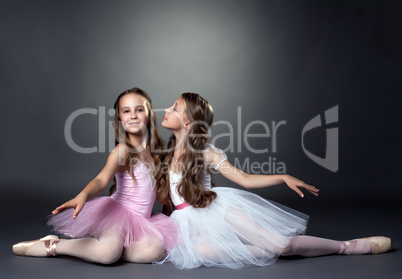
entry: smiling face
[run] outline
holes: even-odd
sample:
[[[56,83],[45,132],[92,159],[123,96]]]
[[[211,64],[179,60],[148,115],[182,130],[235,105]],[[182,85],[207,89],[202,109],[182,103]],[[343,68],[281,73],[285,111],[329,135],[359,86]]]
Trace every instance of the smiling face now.
[[[147,105],[147,100],[143,96],[136,94],[129,94],[122,96],[119,102],[119,112],[118,112],[122,126],[127,133],[132,134],[141,134],[145,131],[148,124],[149,118],[149,111]]]
[[[186,114],[186,104],[182,97],[179,97],[174,103],[171,107],[165,109],[165,114],[163,118],[162,125],[164,127],[170,130],[177,130],[184,129],[189,125],[189,121]]]

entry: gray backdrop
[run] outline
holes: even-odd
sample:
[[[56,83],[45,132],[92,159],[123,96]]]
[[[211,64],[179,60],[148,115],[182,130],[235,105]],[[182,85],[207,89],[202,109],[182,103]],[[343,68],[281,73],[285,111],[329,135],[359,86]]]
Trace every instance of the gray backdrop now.
[[[130,87],[138,86],[151,94],[156,110],[168,107],[184,91],[198,92],[211,102],[216,114],[215,119],[233,124],[233,149],[226,152],[232,163],[249,161],[261,164],[271,159],[286,165],[286,172],[320,188],[322,194],[318,199],[308,195],[301,203],[298,196],[283,186],[254,191],[264,197],[278,201],[292,207],[300,202],[297,209],[313,215],[322,206],[336,206],[345,202],[390,204],[400,196],[399,170],[401,163],[399,102],[400,86],[398,69],[401,59],[399,34],[401,29],[401,4],[397,1],[96,1],[0,1],[1,59],[1,170],[0,181],[3,212],[7,212],[4,220],[14,225],[23,222],[43,223],[43,217],[56,206],[78,193],[102,168],[106,160],[110,142],[107,136],[99,139],[99,129],[106,129],[113,118],[107,114],[119,93]],[[332,172],[310,160],[302,149],[302,129],[312,118],[337,105],[340,121],[329,126],[339,129],[339,171]],[[255,149],[269,148],[269,153],[255,154],[247,150],[244,140],[238,137],[249,123],[257,119],[271,126],[272,122],[287,121],[276,132],[276,152],[272,151],[273,137],[250,138],[249,143]],[[72,125],[72,135],[76,143],[83,147],[99,146],[100,140],[105,142],[105,151],[86,154],[75,152],[67,143],[64,131],[67,119],[74,112],[83,108],[97,109],[98,114],[84,114],[76,118]],[[322,126],[305,135],[306,149],[322,157],[325,153],[326,127]],[[213,126],[212,137],[231,132],[227,124]],[[231,142],[227,135],[215,140],[217,147],[226,148]],[[217,185],[239,187],[219,176],[215,180]],[[248,133],[263,134],[263,126],[255,124]],[[161,127],[162,136],[167,140],[170,133]],[[101,109],[106,110],[106,117],[100,119]],[[164,113],[158,113],[159,121]]]
[[[402,187],[399,178],[401,164],[399,100],[401,90],[399,71],[402,45],[399,39],[402,25],[402,6],[400,1],[301,1],[295,0],[261,1],[87,1],[0,1],[0,67],[1,103],[0,209],[2,213],[0,235],[0,269],[2,278],[109,278],[113,276],[121,278],[311,278],[401,278],[400,221]],[[14,256],[11,251],[11,244],[49,234],[45,218],[55,207],[78,193],[102,169],[112,142],[108,137],[107,129],[112,118],[108,113],[119,93],[133,86],[141,87],[151,95],[160,120],[163,114],[160,110],[170,105],[184,91],[198,92],[212,103],[216,114],[211,136],[218,147],[225,149],[233,144],[227,155],[232,163],[257,165],[253,172],[262,172],[257,166],[271,161],[271,172],[279,171],[272,163],[285,164],[286,172],[322,189],[318,198],[308,194],[303,200],[284,185],[253,191],[265,198],[276,201],[310,215],[307,234],[335,239],[345,239],[373,235],[385,235],[392,238],[394,251],[380,256],[331,256],[299,260],[280,258],[274,266],[237,270],[201,268],[186,272],[178,271],[171,263],[160,266],[118,263],[111,266],[96,265],[71,257],[63,257],[42,259]],[[310,130],[304,136],[305,149],[318,156],[325,157],[326,132],[339,131],[338,143],[330,144],[332,149],[339,147],[339,169],[335,173],[314,162],[304,152],[302,146],[302,131],[306,124],[317,116],[325,123],[330,117],[324,117],[325,110],[338,108],[338,121]],[[72,123],[71,137],[80,147],[98,147],[98,152],[86,154],[77,152],[68,145],[64,130],[70,116],[84,109],[95,112],[79,115]],[[247,143],[242,136],[252,122],[249,134],[264,134],[264,124],[270,127],[285,120],[272,137],[249,138]],[[215,185],[239,187],[217,175]],[[255,149],[269,149],[267,153],[256,154],[248,149],[246,143]],[[166,141],[170,132],[159,128]],[[161,210],[157,202],[153,211]]]

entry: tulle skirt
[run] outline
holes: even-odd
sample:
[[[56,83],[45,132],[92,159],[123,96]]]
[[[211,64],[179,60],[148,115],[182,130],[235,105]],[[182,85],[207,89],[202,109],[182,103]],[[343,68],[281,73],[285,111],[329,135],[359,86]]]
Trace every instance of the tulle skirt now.
[[[171,216],[180,232],[180,238],[176,247],[169,253],[165,259],[155,264],[160,264],[166,261],[171,261],[178,269],[191,269],[202,265],[233,268],[240,268],[252,265],[261,266],[273,264],[277,258],[288,245],[291,237],[305,233],[308,216],[284,206],[270,202],[253,193],[232,188],[222,187],[216,187],[211,189],[217,193],[217,197],[207,208],[196,208],[189,206],[181,210],[174,211]]]
[[[56,215],[48,217],[47,224],[52,227],[53,232],[72,238],[92,237],[109,230],[114,230],[125,238],[124,247],[146,242],[157,242],[164,246],[167,251],[171,250],[177,242],[177,236],[175,224],[170,218],[162,214],[157,214],[147,218],[129,209],[113,199],[105,196],[106,197],[99,197],[86,203],[76,219],[72,219],[73,209],[66,210]]]

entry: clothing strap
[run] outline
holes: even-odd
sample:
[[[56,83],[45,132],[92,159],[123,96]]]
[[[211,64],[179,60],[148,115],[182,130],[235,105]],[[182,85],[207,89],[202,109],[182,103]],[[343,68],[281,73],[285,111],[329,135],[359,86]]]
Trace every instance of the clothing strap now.
[[[222,158],[220,162],[216,165],[214,169],[217,170],[218,170],[219,166],[226,160],[228,159],[226,158]]]
[[[185,202],[183,203],[182,203],[176,206],[176,209],[181,210],[185,208],[190,205],[189,203]]]

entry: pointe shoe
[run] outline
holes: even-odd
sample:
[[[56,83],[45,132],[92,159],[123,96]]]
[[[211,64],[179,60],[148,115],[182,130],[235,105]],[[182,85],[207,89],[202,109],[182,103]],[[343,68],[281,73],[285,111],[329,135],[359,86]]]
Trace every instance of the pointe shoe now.
[[[26,253],[28,249],[32,247],[34,245],[40,242],[44,242],[46,251],[46,255],[43,256],[55,256],[57,255],[55,251],[56,245],[59,241],[59,240],[58,236],[54,235],[49,235],[47,236],[36,240],[28,241],[24,241],[13,245],[12,249],[14,254],[20,256],[31,256]]]
[[[387,237],[381,236],[373,236],[375,237],[370,237],[355,239],[353,240],[365,240],[369,242],[371,246],[372,250],[370,254],[377,254],[384,253],[390,250],[391,250],[391,239]]]

